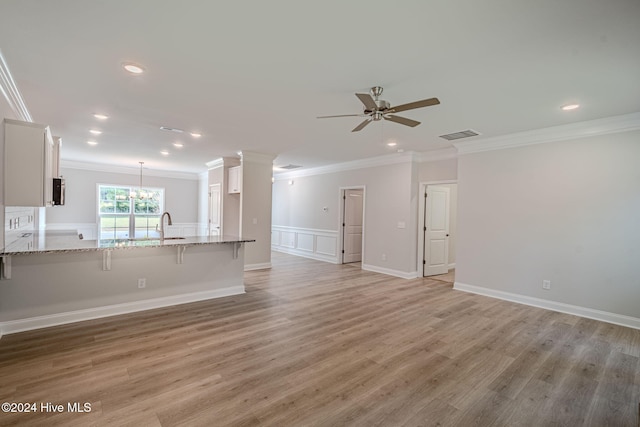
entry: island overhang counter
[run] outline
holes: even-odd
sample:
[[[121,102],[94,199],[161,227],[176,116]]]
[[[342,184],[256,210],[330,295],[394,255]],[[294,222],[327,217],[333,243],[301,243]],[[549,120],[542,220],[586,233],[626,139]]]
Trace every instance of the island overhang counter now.
[[[56,233],[28,235],[29,243],[6,246],[0,254],[2,258],[0,288],[0,335],[91,319],[244,293],[244,244],[256,240],[230,236],[206,236],[158,239],[136,239],[82,240],[74,233]]]

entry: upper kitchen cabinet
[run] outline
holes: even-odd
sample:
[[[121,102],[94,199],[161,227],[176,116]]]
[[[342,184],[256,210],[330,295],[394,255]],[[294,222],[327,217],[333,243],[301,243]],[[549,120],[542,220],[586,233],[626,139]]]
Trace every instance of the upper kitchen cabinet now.
[[[228,193],[232,194],[236,194],[241,193],[242,183],[242,166],[236,166],[228,168]]]
[[[4,187],[5,206],[23,206],[44,207],[53,205],[53,183],[54,171],[59,170],[59,157],[49,127],[33,123],[14,120],[4,119],[5,142]]]

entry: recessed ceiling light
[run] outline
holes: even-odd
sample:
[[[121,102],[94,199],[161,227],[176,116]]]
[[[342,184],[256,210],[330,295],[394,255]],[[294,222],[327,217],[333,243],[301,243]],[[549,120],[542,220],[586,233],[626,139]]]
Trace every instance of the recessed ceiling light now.
[[[562,110],[567,111],[578,109],[581,106],[578,104],[568,104],[563,106],[562,105]]]
[[[180,142],[174,142],[173,145],[174,146],[177,148],[182,148],[184,145]]]
[[[161,153],[160,154],[164,155],[162,156],[167,156],[169,155],[169,151],[167,150],[163,150],[159,152]]]
[[[90,129],[89,132],[94,135],[99,135],[103,132],[102,131],[94,129]]]
[[[389,141],[386,145],[390,147],[394,147],[397,146],[397,143],[392,141],[390,143]]]
[[[198,138],[202,136],[200,133],[193,132],[189,134],[191,135],[191,136],[195,138]]]
[[[97,113],[93,114],[93,116],[100,120],[104,120],[108,119],[108,116],[103,114]]]
[[[123,63],[122,65],[125,70],[132,74],[137,75],[143,74],[145,70],[143,67],[137,64],[131,63]]]
[[[88,143],[86,144],[93,146],[98,145],[98,142],[90,140],[86,142]]]

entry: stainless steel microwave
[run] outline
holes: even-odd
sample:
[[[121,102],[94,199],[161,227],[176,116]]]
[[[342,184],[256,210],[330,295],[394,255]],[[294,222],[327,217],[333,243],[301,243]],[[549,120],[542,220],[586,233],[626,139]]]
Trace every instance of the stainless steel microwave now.
[[[52,200],[54,206],[60,206],[65,204],[65,182],[64,178],[53,178],[53,191]]]

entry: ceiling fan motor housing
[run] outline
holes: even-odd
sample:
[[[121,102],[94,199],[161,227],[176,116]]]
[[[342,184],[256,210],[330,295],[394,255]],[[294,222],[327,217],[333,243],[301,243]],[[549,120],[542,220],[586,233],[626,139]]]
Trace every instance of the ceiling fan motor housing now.
[[[365,108],[364,110],[364,114],[370,114],[374,112],[381,112],[383,113],[390,108],[390,104],[388,101],[384,100],[374,100],[375,103],[377,107],[376,110],[372,110]]]

